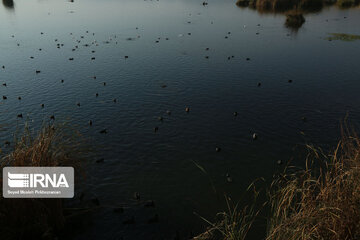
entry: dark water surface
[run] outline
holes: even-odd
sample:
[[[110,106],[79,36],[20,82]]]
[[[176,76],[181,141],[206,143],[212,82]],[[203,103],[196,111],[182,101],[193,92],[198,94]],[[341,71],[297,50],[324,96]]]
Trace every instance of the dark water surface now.
[[[12,139],[13,130],[25,123],[27,117],[33,126],[39,126],[53,114],[59,122],[66,121],[76,126],[97,148],[97,158],[105,158],[102,164],[90,162],[88,179],[83,187],[87,198],[98,197],[103,208],[92,213],[92,224],[75,236],[81,239],[173,239],[177,231],[182,239],[200,232],[205,224],[194,212],[211,219],[217,212],[224,209],[224,193],[237,200],[252,180],[262,176],[268,179],[280,168],[276,163],[279,159],[285,162],[295,155],[297,147],[309,142],[326,147],[332,146],[339,138],[339,121],[348,113],[355,126],[360,119],[360,70],[359,66],[360,42],[327,41],[328,33],[360,34],[360,9],[340,10],[336,8],[325,9],[320,13],[306,15],[306,22],[297,33],[284,27],[285,15],[261,15],[254,10],[238,8],[232,0],[210,1],[208,6],[202,7],[202,1],[178,0],[145,1],[139,0],[108,0],[104,1],[84,0],[72,3],[63,1],[19,0],[12,5],[6,4],[0,8],[0,67],[0,81],[8,85],[0,87],[1,94],[8,97],[0,102],[1,144]],[[134,192],[139,192],[142,200],[154,199],[155,208],[145,208],[132,199]],[[113,213],[112,206],[126,206],[124,214]],[[159,215],[159,223],[151,224],[146,223],[155,214]],[[121,224],[134,215],[136,224],[128,225]],[[197,168],[194,160],[207,170],[207,176]],[[232,176],[233,183],[226,183],[226,172]],[[254,142],[251,135],[256,132],[259,138]],[[108,134],[98,133],[106,127]],[[93,123],[92,128],[87,124],[90,119]],[[222,147],[220,152],[215,151],[215,147]],[[24,119],[16,118],[22,112]],[[187,106],[191,112],[184,112]],[[214,194],[211,181],[216,189]]]

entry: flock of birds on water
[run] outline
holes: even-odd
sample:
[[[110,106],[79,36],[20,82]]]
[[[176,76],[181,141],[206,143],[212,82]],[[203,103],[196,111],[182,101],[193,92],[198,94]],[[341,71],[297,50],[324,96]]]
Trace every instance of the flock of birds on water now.
[[[86,36],[91,36],[94,38],[96,34],[85,31],[85,35],[81,35],[77,38],[74,33],[69,33],[75,41],[75,45],[71,48],[71,52],[75,52],[82,47],[96,47],[102,43],[92,39],[91,43],[84,43],[86,40]],[[116,44],[118,43],[116,34],[107,40],[102,42],[104,44],[114,43]],[[61,43],[59,39],[52,39],[55,43],[55,47],[59,49],[65,47],[64,43]],[[144,207],[155,207],[155,204],[153,200],[149,200],[144,202]],[[159,217],[157,213],[153,217],[148,220],[148,223],[155,223],[159,221]],[[134,224],[135,222],[134,216],[122,222],[125,224]],[[125,212],[123,207],[116,207],[113,212],[120,213]],[[191,110],[190,106],[184,106],[184,114],[190,114]],[[228,172],[225,176],[227,182],[231,183],[233,180]],[[135,201],[140,201],[140,194],[136,192],[133,197]],[[100,134],[107,134],[109,130],[105,128],[99,131]],[[92,201],[95,205],[100,205],[98,198],[93,198]],[[258,139],[258,133],[254,133],[250,136],[254,140]],[[41,74],[42,69],[34,69],[34,72],[36,75]],[[223,38],[228,39],[232,32],[228,31]],[[155,133],[159,131],[159,126],[154,126],[153,130]],[[74,57],[69,54],[68,61],[74,61]],[[3,94],[2,98],[5,102],[9,96]],[[104,162],[104,158],[100,158],[102,159],[96,160],[96,163],[100,163]],[[221,147],[217,146],[215,149],[216,152],[221,152]],[[17,118],[22,118],[25,116],[21,113],[17,114]],[[93,55],[88,61],[95,61],[96,57]],[[89,119],[88,123],[89,127],[93,125],[93,121]],[[234,117],[238,117],[238,112],[235,111],[232,113]],[[48,118],[53,121],[55,120],[55,115],[52,115]],[[159,38],[155,40],[155,44],[160,42],[163,38]],[[210,47],[204,47],[204,52],[210,51]],[[162,122],[164,117],[158,116],[158,121]],[[227,57],[228,61],[236,56],[232,55]],[[16,47],[21,47],[20,43],[16,40]],[[59,79],[60,85],[66,81],[63,79]],[[125,55],[122,57],[126,60],[131,56]],[[171,115],[171,110],[167,110],[166,113],[167,115]],[[245,60],[247,61],[251,61],[251,57],[246,57]],[[5,87],[9,87],[6,82],[1,84]],[[81,108],[81,103],[77,101],[76,105]],[[95,93],[94,96],[95,98],[99,97],[99,93]],[[43,103],[38,107],[45,108],[45,104]],[[96,50],[90,50],[91,54],[95,54]],[[97,80],[96,74],[91,77],[95,80]],[[46,33],[40,31],[39,35],[45,35]],[[17,96],[18,100],[21,101],[23,97]],[[112,101],[114,103],[118,102],[115,97]],[[43,50],[42,48],[38,48],[37,51],[42,52]],[[4,64],[1,68],[5,71],[6,67]],[[261,82],[257,83],[257,87],[261,87]],[[28,56],[28,58],[32,59],[36,58],[33,56]],[[127,38],[128,41],[134,40],[134,38]],[[209,59],[209,55],[205,55],[205,59]],[[106,82],[102,82],[102,86],[106,86]],[[15,35],[11,35],[11,38],[16,39]],[[171,40],[167,37],[163,39],[167,40],[165,41]],[[166,85],[162,85],[161,88],[166,88]],[[208,4],[204,1],[203,5],[205,6]],[[186,35],[191,36],[191,31]],[[292,80],[288,80],[288,84],[292,82]],[[83,195],[80,195],[80,201],[83,197]],[[7,140],[6,144],[11,144]],[[140,34],[137,38],[141,38]],[[260,27],[260,24],[256,25]],[[258,36],[259,32],[256,33]],[[138,27],[135,28],[138,30]],[[305,118],[302,119],[305,121]],[[190,21],[187,23],[191,23]]]

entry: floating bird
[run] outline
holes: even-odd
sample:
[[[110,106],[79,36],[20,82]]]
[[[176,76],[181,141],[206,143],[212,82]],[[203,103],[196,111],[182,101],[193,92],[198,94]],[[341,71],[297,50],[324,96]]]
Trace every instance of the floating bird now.
[[[221,148],[219,147],[217,147],[215,148],[216,152],[220,152],[221,150]]]
[[[107,134],[107,129],[104,129],[99,132],[102,134]]]
[[[80,107],[80,103],[78,101],[77,106]]]
[[[38,74],[42,72],[40,70],[36,70],[36,74]]]
[[[151,200],[147,201],[144,205],[144,207],[155,207],[155,204],[153,200]]]
[[[261,82],[260,81],[257,85],[259,88],[261,86]]]
[[[159,219],[158,214],[155,214],[154,217],[153,217],[148,220],[148,224],[151,224],[159,222]]]
[[[163,117],[159,116],[161,117],[158,117],[159,122],[160,121],[163,121]]]
[[[117,101],[116,97],[114,100],[113,98],[113,102],[116,103]]]
[[[236,116],[238,115],[238,112],[234,112],[233,115]]]
[[[96,97],[100,96],[98,95],[100,94],[96,93]]]
[[[138,192],[134,192],[133,196],[135,200],[140,200],[140,194]]]
[[[41,104],[41,107],[44,108],[44,104]]]
[[[118,213],[123,213],[124,212],[124,208],[122,207],[117,207],[113,209],[113,212]]]
[[[158,127],[154,127],[154,132],[156,132],[160,129]]]
[[[169,110],[168,110],[165,112],[169,115],[171,115],[171,111]]]
[[[1,84],[6,87],[8,85],[5,83]]]
[[[101,159],[96,160],[96,163],[103,163],[104,162],[104,158],[99,158]]]
[[[53,114],[52,116],[51,114],[50,119],[55,120],[55,116]]]
[[[229,174],[228,172],[226,175],[226,179],[228,183],[232,183],[233,181],[230,175]]]
[[[187,106],[185,109],[186,112],[189,112],[190,110],[189,106],[188,108]]]
[[[3,96],[3,100],[6,100],[8,98],[5,96]]]
[[[92,126],[92,120],[90,120],[89,123],[90,126]]]
[[[292,83],[293,82],[290,78],[288,81],[288,83]]]
[[[18,99],[19,100],[23,99],[19,96]]]
[[[23,118],[23,115],[22,114],[18,114],[17,117],[19,118]]]
[[[61,83],[64,83],[64,80],[62,78]]]
[[[256,133],[253,133],[252,138],[254,139],[252,140],[256,140],[258,137]]]
[[[135,220],[134,217],[131,218],[124,221],[123,220],[123,224],[127,224],[125,225],[131,224],[135,224]]]

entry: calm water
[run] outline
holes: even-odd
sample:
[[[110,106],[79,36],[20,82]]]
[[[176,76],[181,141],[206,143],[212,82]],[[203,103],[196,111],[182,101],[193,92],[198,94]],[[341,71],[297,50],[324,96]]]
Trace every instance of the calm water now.
[[[25,115],[35,128],[54,114],[58,122],[66,121],[78,127],[97,149],[97,158],[105,158],[100,164],[91,159],[86,184],[81,187],[87,199],[97,196],[103,208],[92,213],[90,224],[75,236],[79,239],[173,239],[177,231],[184,240],[193,233],[199,233],[205,224],[193,211],[211,220],[216,212],[224,209],[224,193],[236,201],[250,182],[260,176],[271,179],[272,174],[281,168],[275,162],[290,160],[305,143],[313,143],[328,148],[339,139],[339,122],[347,113],[355,126],[360,121],[360,70],[359,66],[360,42],[326,41],[329,32],[359,34],[360,9],[341,10],[334,8],[324,9],[321,13],[306,15],[306,22],[297,33],[284,27],[284,15],[261,15],[254,10],[237,8],[232,0],[210,1],[207,7],[202,6],[202,1],[178,0],[145,1],[139,0],[108,0],[104,1],[84,0],[72,3],[63,1],[17,0],[12,8],[0,7],[0,67],[0,81],[8,85],[0,88],[1,94],[8,97],[0,102],[1,142],[12,139],[13,132],[26,121]],[[133,192],[139,192],[142,200],[154,199],[155,208],[145,208],[133,199]],[[124,214],[115,214],[111,207],[125,205]],[[134,215],[136,224],[127,226],[121,223]],[[146,223],[155,214],[159,215],[160,223],[150,224]],[[200,171],[193,161],[205,168],[207,175]],[[233,179],[233,183],[226,183],[227,172]],[[259,138],[254,142],[251,136],[255,131]],[[98,133],[106,127],[108,134]],[[221,152],[216,152],[215,147],[221,147]],[[22,112],[24,119],[16,118]],[[87,125],[90,119],[94,126]],[[184,112],[187,106],[191,112]],[[154,134],[154,127],[160,130]]]

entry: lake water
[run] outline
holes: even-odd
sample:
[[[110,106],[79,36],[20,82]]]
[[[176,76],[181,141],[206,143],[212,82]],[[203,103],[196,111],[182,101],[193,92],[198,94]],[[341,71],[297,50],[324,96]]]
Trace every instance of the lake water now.
[[[357,125],[360,119],[360,70],[359,66],[360,42],[326,41],[329,33],[360,34],[360,8],[343,10],[333,7],[324,9],[319,13],[307,14],[305,24],[297,31],[285,28],[285,15],[261,14],[248,8],[238,8],[232,0],[210,1],[208,6],[203,6],[202,1],[176,0],[144,1],[140,0],[108,0],[104,1],[82,0],[72,2],[49,0],[16,0],[13,8],[0,6],[0,66],[5,66],[0,72],[1,92],[7,99],[0,102],[1,143],[12,139],[14,131],[27,121],[37,128],[53,114],[58,122],[68,122],[79,129],[96,148],[96,159],[105,158],[103,163],[90,162],[88,168],[89,174],[81,188],[87,199],[98,197],[102,208],[93,212],[90,223],[75,235],[76,239],[150,239],[185,239],[202,231],[206,225],[194,212],[210,220],[225,207],[224,194],[237,201],[250,183],[259,176],[271,180],[272,174],[282,168],[276,164],[278,160],[286,162],[296,155],[307,142],[327,149],[334,145],[340,137],[339,122],[348,113],[352,124]],[[156,207],[145,209],[142,202],[152,199]],[[123,214],[112,212],[115,206],[126,206]],[[123,221],[133,217],[137,223],[124,226]],[[157,213],[160,221],[154,224],[147,223]],[[141,202],[132,199],[134,192],[140,192]],[[226,173],[232,177],[233,183],[226,182]],[[202,166],[208,174],[203,173],[194,162]],[[301,159],[295,159],[292,163],[302,165]],[[252,139],[253,132],[258,134],[257,141]],[[22,112],[24,119],[16,118]],[[107,128],[107,134],[98,133]]]

